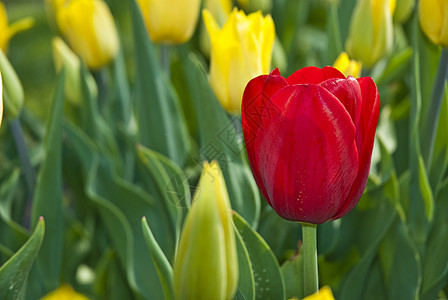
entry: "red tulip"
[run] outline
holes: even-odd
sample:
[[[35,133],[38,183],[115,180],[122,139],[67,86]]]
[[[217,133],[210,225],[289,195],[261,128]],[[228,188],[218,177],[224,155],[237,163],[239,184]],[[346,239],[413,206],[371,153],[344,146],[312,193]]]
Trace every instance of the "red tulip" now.
[[[289,220],[318,224],[340,218],[350,212],[356,205],[361,197],[367,183],[376,127],[379,115],[380,101],[377,87],[371,78],[367,77],[356,79],[350,76],[347,78],[335,68],[327,67],[322,68],[308,67],[299,70],[286,79],[282,77],[277,69],[268,74],[257,77],[251,80],[244,91],[242,105],[242,117],[244,138],[251,168],[258,186],[271,207],[282,217]]]

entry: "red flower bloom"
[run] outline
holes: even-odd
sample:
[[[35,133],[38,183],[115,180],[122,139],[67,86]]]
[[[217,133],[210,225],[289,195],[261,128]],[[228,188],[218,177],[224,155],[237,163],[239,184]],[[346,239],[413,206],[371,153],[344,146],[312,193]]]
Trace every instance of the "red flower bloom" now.
[[[268,74],[257,77],[251,80],[244,91],[242,105],[242,117],[244,138],[251,168],[258,186],[268,202],[281,217],[290,220],[318,224],[337,219],[345,215],[355,207],[361,197],[367,182],[374,139],[380,106],[380,101],[377,87],[371,78],[367,77],[356,79],[352,77],[347,78],[335,68],[327,67],[322,68],[308,67],[299,70],[286,79],[282,77],[277,69]]]

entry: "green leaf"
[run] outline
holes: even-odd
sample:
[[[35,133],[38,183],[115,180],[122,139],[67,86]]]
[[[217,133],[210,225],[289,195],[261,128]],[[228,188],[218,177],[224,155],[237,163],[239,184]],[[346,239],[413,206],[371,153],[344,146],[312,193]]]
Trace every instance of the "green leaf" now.
[[[187,129],[186,123],[179,104],[179,100],[177,95],[162,71],[156,56],[154,45],[150,41],[139,10],[135,1],[132,1],[132,16],[135,47],[136,67],[137,71],[136,76],[136,82],[134,100],[135,104],[134,111],[138,127],[137,130],[138,141],[143,145],[160,153],[168,157],[174,161],[180,166],[184,166],[189,155],[191,147]]]
[[[241,156],[245,154],[243,145],[244,143],[242,133],[241,120],[235,116],[229,118],[217,99],[209,83],[206,75],[198,59],[193,55],[187,55],[184,51],[180,51],[182,63],[181,74],[184,82],[189,93],[191,102],[189,104],[196,117],[197,123],[199,142],[199,152],[194,156],[194,160],[199,164],[204,160],[215,160],[219,163],[225,179],[228,190],[232,208],[239,213],[254,227],[258,224],[260,205],[260,196],[255,182],[249,168],[244,162]]]
[[[424,212],[428,222],[431,222],[433,218],[434,212],[434,200],[433,195],[429,181],[426,171],[426,168],[424,164],[423,159],[420,155],[418,159],[419,167],[419,185],[420,191],[424,204]]]
[[[304,289],[303,285],[304,281],[303,276],[303,259],[299,248],[299,253],[293,256],[284,263],[281,267],[282,274],[285,282],[285,288],[286,300],[294,297],[299,298],[304,294]]]
[[[266,243],[257,232],[253,230],[250,226],[241,216],[234,212],[233,219],[235,226],[243,240],[250,257],[255,284],[255,299],[266,300],[285,299],[285,294],[283,278],[279,265],[274,255]]]
[[[65,71],[60,73],[46,129],[46,135],[43,142],[44,147],[45,159],[39,171],[33,203],[32,212],[32,224],[36,224],[40,216],[44,217],[47,223],[46,234],[41,250],[36,260],[36,266],[39,270],[40,278],[32,278],[33,280],[40,281],[44,284],[44,290],[47,292],[56,289],[59,285],[62,259],[63,239],[64,222],[62,210],[62,144],[62,130],[64,106],[64,85]]]
[[[423,279],[421,297],[422,300],[429,300],[436,299],[439,292],[446,285],[448,278],[448,251],[445,250],[448,249],[448,220],[446,216],[448,209],[448,184],[446,181],[444,186],[441,190],[438,198],[434,225],[428,236],[426,250],[423,262]]]
[[[149,251],[161,282],[164,293],[165,299],[169,300],[174,299],[173,284],[173,271],[171,266],[169,262],[153,235],[149,227],[145,217],[143,217],[142,222],[142,228],[145,239],[149,249]]]
[[[403,221],[398,218],[380,245],[378,253],[382,269],[384,284],[387,288],[388,299],[400,300],[417,299],[419,293],[422,277],[420,256],[411,238],[408,227]]]
[[[243,239],[235,227],[235,232],[237,251],[238,260],[239,276],[238,289],[234,300],[255,300],[255,288],[254,275],[252,271],[252,265],[248,251],[244,243]]]
[[[28,274],[32,266],[42,244],[44,238],[45,228],[45,223],[43,218],[40,218],[34,231],[34,232],[26,243],[21,247],[19,251],[14,254],[0,269],[0,299],[9,300],[15,300],[22,296],[23,296],[24,287],[27,280]]]
[[[377,85],[385,85],[393,81],[402,77],[404,73],[408,68],[410,64],[412,57],[412,47],[406,47],[397,53],[393,55],[385,66],[384,70],[378,75],[374,74],[373,77]]]

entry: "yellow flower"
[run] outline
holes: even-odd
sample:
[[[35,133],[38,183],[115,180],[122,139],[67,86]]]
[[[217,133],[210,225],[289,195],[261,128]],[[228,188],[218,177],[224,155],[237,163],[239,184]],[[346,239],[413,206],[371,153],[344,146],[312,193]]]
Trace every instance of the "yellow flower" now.
[[[150,36],[153,41],[168,44],[180,44],[189,40],[193,34],[197,23],[201,0],[173,0],[169,1],[155,0],[137,0]]]
[[[205,0],[204,4],[204,8],[208,10],[213,16],[217,22],[220,26],[224,25],[224,24],[232,10],[232,1],[228,0]],[[209,36],[205,27],[201,23],[200,34],[200,48],[204,55],[208,58],[210,55],[210,40]]]
[[[349,35],[346,44],[346,48],[350,56],[357,60],[361,60],[363,64],[368,67],[372,66],[389,52],[393,45],[393,27],[392,18],[395,8],[396,0],[358,0],[351,19]]]
[[[333,66],[337,69],[347,77],[352,76],[356,78],[360,77],[362,67],[362,63],[358,61],[354,60],[350,60],[350,59],[346,52],[342,52],[338,57],[334,63]]]
[[[86,63],[92,69],[97,69],[108,63],[117,55],[119,48],[119,43],[118,36],[113,18],[107,4],[101,0],[71,0],[58,8],[56,13],[58,26],[70,46]]]
[[[238,263],[234,230],[232,225],[231,210],[227,189],[218,162],[214,161],[210,164],[204,162],[204,168],[194,197],[193,204],[186,218],[182,231],[178,250],[175,260],[173,271],[173,282],[176,299],[191,300],[211,299],[216,300],[227,300],[232,298],[236,291],[238,280]]]
[[[274,23],[270,15],[264,17],[260,11],[250,14],[246,16],[243,11],[239,11],[235,8],[221,30],[211,14],[206,10],[203,11],[203,18],[211,40],[211,51],[210,72],[209,79],[212,87],[217,97],[225,109],[232,113],[240,113],[241,104],[243,91],[249,80],[256,76],[269,73],[270,69],[275,32]]]
[[[335,300],[335,299],[329,286],[324,286],[316,293],[312,295],[306,297],[302,300]]]
[[[3,95],[2,80],[1,71],[0,74],[0,126],[1,126],[3,114]]]
[[[76,292],[70,285],[66,284],[64,284],[57,289],[48,294],[44,296],[41,300],[89,300],[89,298],[81,294]]]
[[[426,0],[422,1],[419,1],[419,15],[420,25],[423,31],[430,40],[434,43],[441,46],[448,47],[448,0]]]
[[[34,18],[25,18],[14,23],[10,25],[8,24],[8,20],[4,4],[0,1],[0,49],[6,52],[7,47],[10,39],[16,34],[20,32],[28,29],[33,26],[34,22]]]

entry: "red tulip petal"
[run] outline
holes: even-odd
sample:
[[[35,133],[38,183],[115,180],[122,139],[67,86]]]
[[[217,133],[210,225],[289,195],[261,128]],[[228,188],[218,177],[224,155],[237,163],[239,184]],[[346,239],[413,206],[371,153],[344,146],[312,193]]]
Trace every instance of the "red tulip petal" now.
[[[309,66],[311,67],[306,67],[298,70],[288,77],[287,80],[290,85],[295,84],[318,84],[328,79],[335,78],[339,78],[344,79],[346,78],[341,72],[336,69],[332,67],[325,67],[321,69],[313,66]]]
[[[342,217],[351,211],[359,201],[364,191],[368,178],[369,173],[375,133],[379,115],[380,105],[380,100],[378,91],[376,85],[370,77],[365,77],[357,79],[360,85],[362,94],[362,109],[361,113],[362,117],[358,129],[361,133],[362,146],[359,161],[358,173],[351,191],[346,203],[342,208],[332,219],[334,220]]]
[[[328,220],[340,209],[348,195],[357,174],[358,156],[355,141],[355,127],[348,112],[339,100],[322,87],[314,85],[294,85],[283,88],[275,94],[267,105],[283,108],[279,114],[275,114],[268,120],[263,120],[263,132],[258,134],[254,146],[254,160],[253,169],[257,169],[256,176],[260,176],[259,182],[266,188],[268,202],[281,217],[291,220],[314,223],[322,223]]]
[[[262,75],[250,80],[243,93],[242,106],[242,124],[245,143],[247,151],[256,182],[265,197],[267,197],[263,186],[257,181],[260,176],[257,173],[257,169],[252,166],[252,163],[255,162],[253,143],[257,133],[260,128],[260,124],[264,118],[270,118],[269,111],[264,111],[267,103],[272,96],[274,94],[280,89],[287,85],[286,80],[281,76],[277,68],[268,75]]]
[[[326,89],[337,98],[341,101],[350,115],[355,126],[357,128],[356,139],[358,154],[360,155],[361,152],[362,138],[361,132],[359,126],[361,114],[362,102],[362,98],[361,89],[357,80],[354,77],[350,76],[346,79],[333,78],[322,82],[320,85]]]

